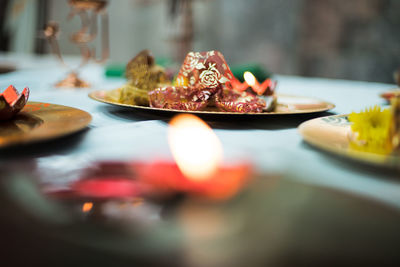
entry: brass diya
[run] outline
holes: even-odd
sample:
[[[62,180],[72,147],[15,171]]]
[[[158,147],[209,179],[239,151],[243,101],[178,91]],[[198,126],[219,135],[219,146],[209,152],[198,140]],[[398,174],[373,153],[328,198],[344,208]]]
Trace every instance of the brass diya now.
[[[81,62],[76,69],[70,71],[66,78],[56,84],[55,87],[85,88],[90,87],[90,84],[78,77],[78,70],[85,65],[91,60],[97,63],[104,63],[109,57],[109,42],[108,15],[106,9],[107,1],[99,0],[69,0],[68,3],[70,5],[71,11],[68,17],[69,20],[76,16],[79,16],[81,21],[81,28],[70,36],[69,40],[80,48],[81,58]],[[58,38],[60,32],[58,23],[51,21],[46,26],[43,32],[50,45],[53,52],[65,67],[72,69],[64,61],[60,48]],[[98,36],[98,24],[99,16],[101,21],[100,27],[101,39],[101,54],[100,58],[96,58],[96,47],[88,47]]]

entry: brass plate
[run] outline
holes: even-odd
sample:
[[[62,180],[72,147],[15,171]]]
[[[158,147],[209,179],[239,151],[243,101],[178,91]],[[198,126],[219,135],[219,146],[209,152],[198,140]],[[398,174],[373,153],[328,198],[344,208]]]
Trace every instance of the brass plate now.
[[[46,103],[32,102],[28,102],[22,111],[13,119],[5,121],[0,121],[0,148],[12,145],[23,144],[55,138],[70,134],[78,131],[84,128],[90,123],[92,118],[90,114],[84,111],[70,107]]]
[[[349,136],[351,132],[351,128],[350,123],[347,119],[348,115],[333,115],[335,116],[330,116],[313,119],[305,122],[300,125],[298,129],[304,140],[310,144],[318,148],[334,154],[346,157],[351,159],[369,164],[397,169],[400,169],[400,157],[391,155],[389,156],[378,154],[359,151],[349,148]]]
[[[225,112],[220,111],[213,109],[206,110],[202,111],[186,111],[169,109],[155,108],[151,107],[134,105],[124,104],[112,101],[106,99],[106,93],[109,91],[103,90],[98,90],[90,93],[89,97],[97,101],[109,104],[118,106],[131,108],[134,110],[142,111],[146,111],[161,112],[166,114],[171,113],[189,113],[203,115],[223,115],[246,116],[246,115],[257,116],[285,115],[292,114],[303,114],[310,113],[323,112],[331,109],[335,107],[334,104],[317,99],[308,97],[290,95],[278,94],[278,104],[276,111],[272,112],[254,113],[247,113]]]

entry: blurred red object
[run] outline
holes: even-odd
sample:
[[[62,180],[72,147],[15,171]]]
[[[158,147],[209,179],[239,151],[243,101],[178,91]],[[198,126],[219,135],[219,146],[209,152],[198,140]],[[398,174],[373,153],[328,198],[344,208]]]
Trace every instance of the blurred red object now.
[[[186,177],[181,171],[175,162],[169,161],[159,160],[152,162],[119,162],[111,164],[108,162],[100,162],[95,165],[100,168],[94,173],[89,170],[88,174],[83,175],[81,179],[71,184],[69,189],[55,190],[48,190],[47,194],[59,198],[87,198],[100,199],[140,197],[160,197],[172,194],[180,193],[209,198],[217,200],[223,200],[232,197],[244,187],[251,177],[252,168],[250,164],[244,163],[228,166],[220,166],[215,173],[205,179],[197,180]],[[122,166],[125,171],[121,172],[120,170],[106,168],[101,170],[105,166],[118,166]]]
[[[102,178],[94,177],[81,180],[72,185],[72,189],[79,195],[84,197],[103,198],[121,198],[138,196],[140,193],[140,186],[138,182],[134,180],[123,177],[112,177]]]
[[[380,96],[388,101],[389,101],[394,97],[400,96],[400,89],[395,89],[391,91],[387,91],[381,94]]]
[[[233,79],[232,79],[228,82],[226,84],[229,89],[233,89],[241,92],[244,91],[250,87],[245,80],[243,83],[239,81],[239,80],[234,77]]]
[[[185,193],[208,197],[214,199],[226,199],[231,197],[237,193],[246,183],[249,180],[252,168],[249,164],[245,163],[229,166],[222,166],[211,176],[206,179],[198,180],[191,179],[183,175],[176,163],[165,161],[156,161],[152,163],[135,163],[134,167],[137,173],[137,178],[139,182],[149,185],[150,189],[156,192],[176,192]]]

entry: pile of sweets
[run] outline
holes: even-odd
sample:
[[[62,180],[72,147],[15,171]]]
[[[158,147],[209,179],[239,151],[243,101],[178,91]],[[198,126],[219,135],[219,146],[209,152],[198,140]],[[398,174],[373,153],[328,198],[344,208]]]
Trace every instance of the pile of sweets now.
[[[191,111],[199,111],[208,108],[228,112],[251,113],[260,113],[264,111],[272,111],[276,104],[276,97],[274,91],[276,83],[271,83],[271,87],[266,90],[264,95],[260,96],[250,90],[238,91],[230,86],[232,80],[236,80],[231,71],[222,54],[218,51],[210,51],[206,52],[189,52],[185,59],[177,77],[175,86],[166,86],[157,88],[148,92],[150,107]]]
[[[148,92],[157,87],[164,86],[170,84],[165,72],[161,66],[155,64],[154,58],[149,50],[143,50],[132,59],[126,66],[126,75],[128,82],[120,88],[112,91],[107,94],[107,100],[125,104],[147,106],[149,105]]]

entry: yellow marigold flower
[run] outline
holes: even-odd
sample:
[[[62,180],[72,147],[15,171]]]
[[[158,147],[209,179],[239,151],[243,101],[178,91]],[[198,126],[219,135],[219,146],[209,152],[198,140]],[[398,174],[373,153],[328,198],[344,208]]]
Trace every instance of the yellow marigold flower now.
[[[390,128],[391,122],[391,113],[390,109],[382,109],[378,106],[375,106],[359,113],[351,113],[348,118],[350,122],[352,122],[351,128],[354,134],[354,135],[350,142],[350,148],[362,151],[383,154],[390,154],[392,149],[391,144]]]

